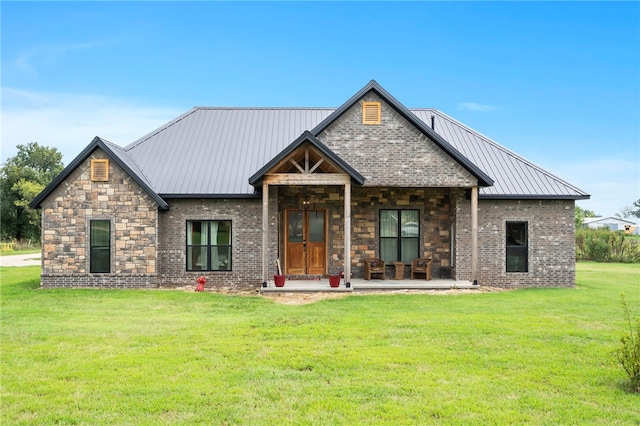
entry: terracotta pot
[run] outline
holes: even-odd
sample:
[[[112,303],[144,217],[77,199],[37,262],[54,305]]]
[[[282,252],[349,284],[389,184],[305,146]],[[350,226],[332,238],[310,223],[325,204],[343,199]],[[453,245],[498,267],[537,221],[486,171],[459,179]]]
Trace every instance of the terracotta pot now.
[[[285,283],[285,279],[286,279],[285,275],[274,275],[274,282],[276,287],[283,287]]]

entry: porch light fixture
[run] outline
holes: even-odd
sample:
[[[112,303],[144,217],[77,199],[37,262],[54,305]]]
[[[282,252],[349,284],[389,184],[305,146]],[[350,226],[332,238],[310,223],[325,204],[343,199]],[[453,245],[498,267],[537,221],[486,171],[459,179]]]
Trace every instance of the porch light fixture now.
[[[312,196],[310,195],[305,191],[299,198],[299,203],[300,209],[305,210],[313,210],[314,206],[314,201]]]

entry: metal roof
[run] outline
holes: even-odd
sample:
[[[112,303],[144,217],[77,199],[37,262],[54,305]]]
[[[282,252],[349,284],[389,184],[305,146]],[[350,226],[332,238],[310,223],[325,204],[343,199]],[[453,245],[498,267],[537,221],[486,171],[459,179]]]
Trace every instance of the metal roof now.
[[[30,208],[39,208],[44,199],[52,192],[83,162],[97,149],[102,149],[142,187],[158,205],[162,209],[168,209],[169,207],[165,200],[161,198],[146,178],[143,172],[137,165],[133,159],[121,148],[114,144],[106,140],[96,136],[88,146],[69,164],[65,168],[42,192],[35,197],[30,204]]]
[[[450,143],[466,157],[493,178],[494,186],[479,189],[479,195],[485,198],[527,198],[542,199],[546,198],[563,199],[579,199],[590,198],[587,193],[525,159],[501,145],[443,113],[434,109],[413,109],[412,112],[423,122],[431,122],[431,117],[435,116],[434,123],[435,131]]]
[[[313,129],[336,110],[324,108],[219,108],[197,107],[131,144],[124,149],[132,158],[158,193],[165,197],[186,197],[196,195],[204,197],[240,197],[254,194],[254,189],[247,180],[263,167],[308,129]],[[577,199],[588,198],[588,194],[436,109],[410,109],[411,113],[430,128],[431,116],[435,116],[435,132],[477,167],[493,179],[493,186],[480,188],[480,196],[486,198],[558,198]]]
[[[481,198],[586,199],[588,194],[436,109],[407,109],[373,80],[339,108],[230,108],[196,107],[123,148],[97,138],[35,199],[41,202],[70,172],[72,165],[77,165],[97,147],[106,149],[163,208],[167,207],[162,198],[236,198],[256,196],[255,191],[248,178],[254,177],[306,132],[314,138],[369,90],[374,90],[411,123],[478,179]],[[435,132],[431,127],[432,115],[435,122]],[[358,170],[353,170],[352,176],[360,175]]]
[[[217,108],[198,107],[124,148],[135,160],[159,193],[166,197],[180,197],[196,195],[204,197],[238,197],[254,194],[254,189],[247,180],[306,130],[310,129],[329,115],[334,109],[291,108]]]

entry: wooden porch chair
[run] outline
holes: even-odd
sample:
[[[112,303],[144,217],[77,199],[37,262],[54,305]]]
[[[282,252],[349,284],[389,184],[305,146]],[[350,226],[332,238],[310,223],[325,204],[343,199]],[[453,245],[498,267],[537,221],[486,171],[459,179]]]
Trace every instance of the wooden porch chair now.
[[[411,278],[414,279],[416,274],[425,274],[426,280],[431,280],[432,276],[431,272],[432,260],[431,258],[416,258],[411,263]]]
[[[373,258],[369,259],[364,259],[364,263],[365,267],[364,276],[365,280],[370,280],[373,275],[380,275],[380,277],[383,281],[385,278],[385,262],[380,259]]]

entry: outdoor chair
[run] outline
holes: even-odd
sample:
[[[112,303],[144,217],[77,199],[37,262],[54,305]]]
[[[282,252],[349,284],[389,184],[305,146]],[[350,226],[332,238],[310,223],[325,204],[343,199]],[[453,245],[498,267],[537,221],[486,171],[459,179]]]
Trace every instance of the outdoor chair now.
[[[432,278],[431,272],[432,260],[431,258],[416,258],[411,263],[411,278],[414,279],[416,274],[425,274],[426,280],[431,280]]]
[[[371,258],[373,259],[365,259],[364,262],[365,267],[364,276],[365,280],[370,280],[373,275],[380,275],[380,277],[383,281],[385,278],[385,262],[380,259]]]

